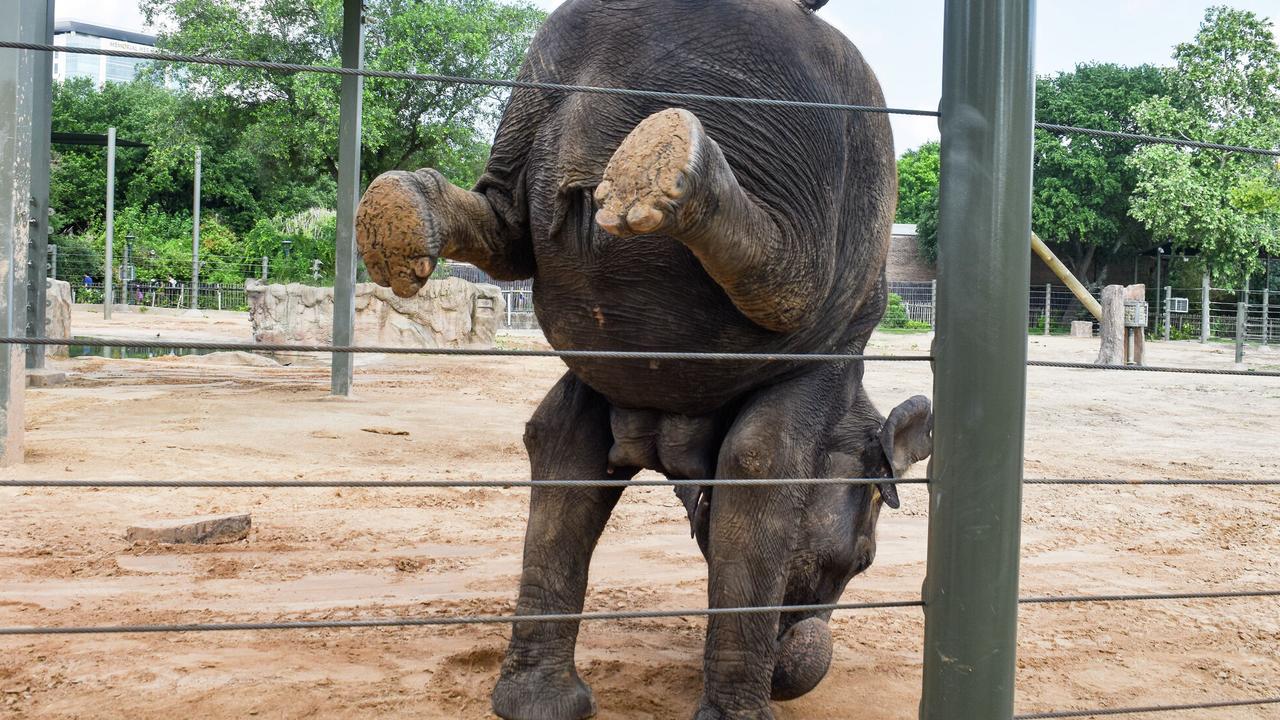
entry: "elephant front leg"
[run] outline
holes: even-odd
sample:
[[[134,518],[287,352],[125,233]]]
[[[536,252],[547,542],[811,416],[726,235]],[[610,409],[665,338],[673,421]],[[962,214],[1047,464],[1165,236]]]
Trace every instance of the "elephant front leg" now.
[[[621,492],[621,488],[533,488],[524,551],[523,569],[516,615],[579,613],[583,609],[590,557]],[[510,643],[492,699],[494,713],[508,720],[578,720],[594,715],[596,708],[592,693],[576,672],[573,659],[579,624],[575,622],[515,622]],[[546,397],[527,426],[525,438],[534,480],[600,479],[606,477],[607,456],[611,443],[608,406],[604,399],[571,374],[566,374]],[[613,477],[629,477],[634,470],[616,469]]]
[[[832,281],[833,234],[811,226],[799,232],[786,218],[796,215],[795,209],[772,211],[743,190],[717,142],[708,136],[698,118],[686,109],[667,109],[642,121],[614,152],[594,196],[600,206],[595,219],[604,230],[620,238],[653,234],[670,235],[686,245],[746,318],[767,329],[786,332],[805,326],[824,302]],[[806,191],[796,187],[798,197]]]
[[[472,263],[503,280],[530,277],[533,271],[532,248],[526,236],[498,213],[486,195],[461,189],[451,183],[438,171],[428,168],[412,172],[392,171],[381,174],[371,183],[361,199],[356,218],[357,243],[370,277],[378,284],[391,287],[399,297],[413,297],[429,279],[440,256]]]
[[[830,649],[830,634],[803,632],[779,636],[779,613],[737,613],[709,616],[704,661],[704,692],[696,720],[772,720],[770,696],[785,699],[807,691],[825,675]],[[716,478],[732,479],[816,477],[825,451],[821,443],[850,399],[849,368],[828,365],[757,392],[744,405],[722,443],[717,464]],[[707,555],[709,569],[708,597],[711,608],[780,606],[785,601],[786,567],[797,541],[797,523],[809,489],[783,484],[771,486],[720,486],[712,494]],[[787,692],[801,685],[800,693]]]

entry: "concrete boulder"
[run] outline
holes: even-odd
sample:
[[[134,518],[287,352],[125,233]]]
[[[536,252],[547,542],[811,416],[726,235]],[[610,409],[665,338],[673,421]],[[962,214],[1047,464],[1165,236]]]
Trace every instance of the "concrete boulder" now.
[[[64,339],[71,337],[71,315],[72,297],[70,285],[67,281],[48,279],[46,283],[46,300],[45,337]],[[52,357],[67,357],[69,349],[65,346],[47,346],[46,355]]]
[[[476,284],[456,278],[429,281],[413,298],[399,298],[389,289],[370,283],[357,284],[355,295],[355,344],[418,348],[492,348],[504,306],[500,289],[496,286]],[[255,342],[263,343],[327,344],[332,342],[333,288],[301,285],[264,284],[251,280],[245,284]]]

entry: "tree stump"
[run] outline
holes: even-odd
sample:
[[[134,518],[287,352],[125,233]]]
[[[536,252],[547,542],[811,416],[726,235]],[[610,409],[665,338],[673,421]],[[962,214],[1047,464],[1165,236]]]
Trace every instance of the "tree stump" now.
[[[1125,323],[1124,312],[1125,290],[1121,285],[1109,285],[1102,290],[1102,316],[1100,324],[1101,345],[1099,355],[1095,363],[1101,365],[1124,365],[1125,335]]]

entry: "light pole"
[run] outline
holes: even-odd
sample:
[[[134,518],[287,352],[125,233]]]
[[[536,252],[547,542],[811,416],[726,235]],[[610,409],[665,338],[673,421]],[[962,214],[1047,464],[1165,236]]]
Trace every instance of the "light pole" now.
[[[136,238],[134,234],[130,233],[125,236],[126,242],[121,272],[122,305],[129,305],[129,295],[128,286],[129,282],[132,278],[130,273],[133,244]]]

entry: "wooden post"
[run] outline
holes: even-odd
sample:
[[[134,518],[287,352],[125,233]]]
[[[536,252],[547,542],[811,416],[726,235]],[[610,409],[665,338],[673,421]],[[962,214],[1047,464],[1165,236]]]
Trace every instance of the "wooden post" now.
[[[1101,348],[1095,364],[1104,365],[1121,365],[1124,360],[1124,287],[1119,285],[1109,285],[1104,288],[1102,294],[1100,328]]]
[[[1126,319],[1125,338],[1125,364],[1133,363],[1140,366],[1145,364],[1144,358],[1145,350],[1145,325],[1129,327]],[[1146,302],[1146,284],[1136,284],[1125,287],[1125,300]],[[1132,355],[1130,355],[1130,339],[1132,343]]]
[[[1032,249],[1035,253],[1071,291],[1082,305],[1097,319],[1101,322],[1103,312],[1097,300],[1092,297],[1087,290],[1074,276],[1039,237],[1033,232],[1031,236]]]

